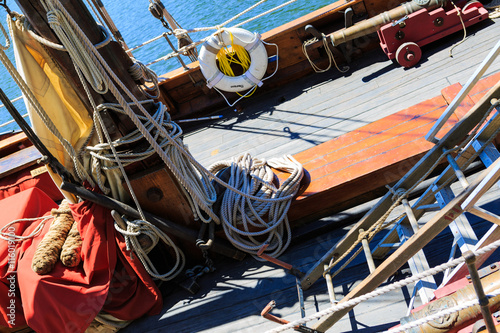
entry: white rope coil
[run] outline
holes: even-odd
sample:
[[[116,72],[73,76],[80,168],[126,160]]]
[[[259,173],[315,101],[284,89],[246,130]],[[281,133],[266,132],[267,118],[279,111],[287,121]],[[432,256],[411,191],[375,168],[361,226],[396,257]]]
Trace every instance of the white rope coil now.
[[[235,247],[255,256],[264,243],[270,244],[267,249],[271,256],[280,256],[291,242],[291,232],[287,214],[288,209],[291,203],[291,198],[297,193],[303,174],[303,168],[292,156],[286,156],[280,159],[264,160],[253,158],[247,153],[232,160],[219,162],[211,166],[209,170],[214,173],[229,168],[231,176],[227,184],[238,189],[243,193],[238,193],[231,191],[226,191],[223,196],[220,216],[226,236]],[[274,174],[271,168],[279,169],[290,173],[288,179],[278,188],[273,184]],[[280,200],[284,195],[288,200]],[[264,202],[260,199],[269,199]]]

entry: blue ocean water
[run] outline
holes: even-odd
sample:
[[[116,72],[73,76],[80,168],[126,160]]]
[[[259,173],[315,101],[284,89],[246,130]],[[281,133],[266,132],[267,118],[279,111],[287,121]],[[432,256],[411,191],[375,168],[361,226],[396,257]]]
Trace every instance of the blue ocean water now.
[[[257,0],[239,0],[235,1],[215,0],[185,0],[181,1],[163,0],[165,7],[181,26],[186,29],[215,26],[237,15],[258,2]],[[160,21],[152,16],[148,9],[149,0],[102,0],[103,4],[127,43],[128,47],[133,47],[162,34],[165,30]],[[331,3],[335,1],[329,0],[298,0],[281,9],[242,26],[242,28],[252,31],[262,33]],[[165,40],[159,40],[133,52],[135,58],[144,63],[149,63],[160,57],[170,53],[171,49]],[[11,100],[21,95],[20,91],[4,67],[0,64],[0,87]],[[282,0],[269,0],[227,25],[231,26],[267,11],[286,2]],[[174,58],[154,64],[150,67],[159,75],[180,67],[178,60]],[[0,108],[0,125],[12,119],[9,114],[4,108]],[[19,129],[16,123],[0,127],[0,133]],[[191,38],[195,41],[208,36],[211,31],[191,34]],[[13,103],[22,114],[26,113],[24,103],[22,100]],[[6,2],[10,9],[19,12],[18,8],[13,0],[7,0]],[[14,62],[12,47],[6,51],[10,59]],[[0,35],[0,45],[6,45],[5,39]],[[6,13],[0,6],[0,14],[3,10],[5,18]],[[0,22],[6,27],[6,20]],[[183,57],[185,62],[189,62],[188,58]]]

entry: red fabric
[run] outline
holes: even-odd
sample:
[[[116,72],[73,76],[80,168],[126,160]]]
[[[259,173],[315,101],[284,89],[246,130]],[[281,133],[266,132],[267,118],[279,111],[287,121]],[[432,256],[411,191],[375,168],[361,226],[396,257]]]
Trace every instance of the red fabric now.
[[[31,263],[36,247],[50,226],[46,224],[41,235],[23,243],[19,252],[23,254],[18,263],[18,282],[25,318],[28,325],[37,332],[83,332],[101,309],[121,319],[131,320],[146,314],[154,314],[160,311],[162,304],[160,294],[155,285],[140,263],[132,262],[122,252],[124,245],[121,235],[116,242],[115,231],[109,210],[88,202],[71,205],[74,218],[79,222],[79,229],[83,240],[82,251],[83,263],[73,269],[64,267],[60,261],[49,275],[39,276],[31,270]],[[38,192],[34,188],[33,193]],[[0,203],[1,210],[3,200]]]
[[[21,244],[17,243],[0,240],[0,325],[5,326],[19,328],[26,324],[22,307],[18,285],[18,277],[16,273],[17,268],[17,263],[20,253]],[[36,217],[43,216],[49,210],[58,206],[50,198],[38,189],[33,188],[0,201],[0,227],[4,226],[11,221],[25,217]],[[13,225],[12,229],[8,228],[5,232],[12,233],[19,235],[23,234],[25,235],[30,234],[38,222],[23,222]]]
[[[39,188],[53,200],[57,202],[64,198],[62,193],[53,181],[48,172],[45,172],[36,176],[31,176],[31,169],[35,169],[37,166],[30,169],[18,172],[0,179],[0,200],[33,187]]]

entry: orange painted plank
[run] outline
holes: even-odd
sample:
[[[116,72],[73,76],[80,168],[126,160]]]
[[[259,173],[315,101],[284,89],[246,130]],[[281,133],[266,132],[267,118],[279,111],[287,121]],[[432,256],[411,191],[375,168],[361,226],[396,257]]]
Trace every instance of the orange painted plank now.
[[[373,131],[373,135],[368,136],[349,145],[343,145],[332,151],[323,151],[323,157],[331,162],[344,160],[347,156],[354,162],[366,158],[366,153],[371,155],[385,151],[378,147],[389,141],[397,140],[400,142],[393,142],[394,145],[401,144],[422,137],[423,131],[419,129],[437,119],[445,108],[442,106],[443,99],[438,97],[433,100],[442,102],[440,106],[433,104],[430,110],[422,112],[422,108],[414,107],[388,117],[393,126],[385,130]],[[308,162],[304,161],[303,165],[310,171],[322,166],[316,158]],[[365,132],[364,126],[360,129],[355,132]],[[390,149],[391,145],[386,147],[382,149]]]
[[[500,79],[500,73],[496,73],[496,74],[490,76],[479,81],[469,94],[472,100],[476,103],[497,83]]]
[[[309,174],[311,182],[305,191],[296,199],[300,202],[305,200],[310,205],[309,199],[320,199],[318,205],[325,205],[324,200],[331,200],[330,205],[337,200],[338,194],[342,193],[341,201],[348,200],[380,186],[398,179],[405,174],[417,160],[434,145],[425,140],[425,136],[448,105],[461,89],[461,85],[457,84],[443,89],[442,95],[428,100],[372,123],[346,134],[300,153],[293,156],[302,164]],[[438,135],[443,136],[470,108],[474,104],[472,99],[467,96]],[[380,178],[367,184],[367,179],[376,176]],[[298,215],[295,209],[294,214]]]

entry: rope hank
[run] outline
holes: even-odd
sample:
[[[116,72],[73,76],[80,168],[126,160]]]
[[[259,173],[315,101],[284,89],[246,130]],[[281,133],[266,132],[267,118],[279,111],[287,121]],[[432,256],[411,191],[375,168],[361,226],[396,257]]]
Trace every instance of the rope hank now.
[[[60,256],[63,246],[70,231],[74,223],[74,219],[69,208],[69,202],[66,200],[63,201],[58,209],[53,209],[51,215],[55,217],[49,229],[38,246],[33,257],[31,267],[34,272],[40,275],[46,274],[52,271]]]
[[[129,221],[122,217],[126,224],[126,229],[121,228],[115,221],[114,225],[116,230],[124,236],[127,250],[133,250],[149,274],[154,278],[164,281],[168,281],[174,278],[184,269],[185,263],[185,257],[183,253],[174,243],[169,236],[164,233],[152,224],[144,220],[139,220]],[[174,251],[175,255],[175,263],[169,271],[163,274],[160,274],[148,256],[148,253],[158,244],[160,240]],[[141,247],[141,242],[137,237],[141,235],[146,235],[151,241],[150,245],[145,248]]]
[[[258,260],[257,253],[264,243],[270,244],[268,250],[271,256],[280,256],[291,242],[291,232],[287,214],[292,198],[297,193],[303,174],[303,168],[294,158],[288,155],[280,159],[274,159],[267,161],[255,158],[246,153],[230,161],[224,161],[216,163],[209,168],[210,172],[216,173],[228,168],[230,172],[230,178],[227,184],[232,187],[238,189],[239,193],[227,189],[223,195],[220,215],[224,231],[227,237],[236,248],[251,254]],[[271,168],[282,170],[291,174],[278,189],[273,183],[274,174]]]

